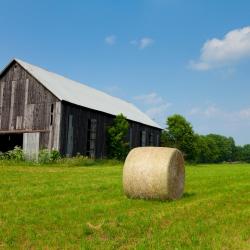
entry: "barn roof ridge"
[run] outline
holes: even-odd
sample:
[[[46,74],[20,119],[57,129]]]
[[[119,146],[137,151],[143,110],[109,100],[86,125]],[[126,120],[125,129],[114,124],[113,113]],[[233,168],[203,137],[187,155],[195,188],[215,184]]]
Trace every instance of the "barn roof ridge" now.
[[[113,96],[82,83],[70,79],[61,75],[31,64],[17,58],[14,58],[8,65],[10,65],[14,60],[18,63],[59,99],[59,100],[68,102],[84,107],[99,111],[113,115],[117,115],[121,113],[125,116],[130,120],[138,122],[152,127],[161,128],[157,123],[150,118],[133,104],[117,97]],[[2,72],[8,67],[7,66]]]

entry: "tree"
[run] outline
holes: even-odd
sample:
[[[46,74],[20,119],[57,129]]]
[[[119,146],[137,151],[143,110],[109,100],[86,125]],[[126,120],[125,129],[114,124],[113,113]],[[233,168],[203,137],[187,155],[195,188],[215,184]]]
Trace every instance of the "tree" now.
[[[174,147],[179,149],[183,154],[187,160],[193,160],[195,156],[195,143],[196,137],[194,133],[193,129],[191,125],[183,116],[176,114],[167,118],[167,128],[163,131],[162,136],[162,145],[165,146]]]
[[[210,134],[206,136],[214,141],[216,146],[214,147],[217,147],[218,155],[215,161],[215,162],[232,161],[233,157],[233,153],[235,145],[233,138],[230,137],[228,138],[224,136],[215,134]]]
[[[209,163],[218,162],[229,161],[233,161],[235,157],[235,152],[236,148],[234,140],[230,137],[228,138],[224,136],[214,134],[210,134],[205,136],[197,135],[196,145],[195,146],[196,150],[196,154],[195,161],[198,163]]]
[[[242,149],[241,156],[241,160],[246,162],[250,162],[250,144],[247,144],[243,146]]]
[[[211,136],[206,136],[198,135],[198,139],[196,141],[196,146],[195,144],[196,152],[195,161],[198,163],[208,163],[219,162],[220,154],[220,148],[219,148],[215,138]]]
[[[126,157],[128,153],[129,149],[129,144],[126,138],[128,134],[129,127],[129,123],[126,119],[126,117],[121,114],[116,116],[111,127],[108,128],[108,153],[109,157],[115,159],[120,160],[124,160]]]
[[[233,161],[243,161],[244,158],[243,153],[243,147],[241,146],[235,146],[235,148],[233,154]]]

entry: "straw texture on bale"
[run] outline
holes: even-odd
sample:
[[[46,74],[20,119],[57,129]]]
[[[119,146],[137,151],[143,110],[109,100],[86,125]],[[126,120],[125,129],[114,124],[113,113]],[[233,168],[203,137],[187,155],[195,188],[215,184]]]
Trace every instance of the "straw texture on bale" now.
[[[182,154],[179,150],[173,148],[159,147],[142,147],[131,150],[126,159],[123,171],[123,188],[126,195],[130,198],[156,199],[165,200],[169,199],[172,200],[180,198],[183,194],[185,177],[184,162]]]

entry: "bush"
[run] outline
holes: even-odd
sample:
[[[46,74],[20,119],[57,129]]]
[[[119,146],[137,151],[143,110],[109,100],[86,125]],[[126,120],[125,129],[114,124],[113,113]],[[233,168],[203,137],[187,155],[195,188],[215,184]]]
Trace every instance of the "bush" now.
[[[60,159],[61,157],[60,153],[56,150],[51,150],[51,151],[47,149],[42,149],[44,150],[40,150],[39,153],[38,162],[42,164],[46,164],[54,162]]]
[[[15,146],[13,150],[9,150],[7,153],[3,154],[3,156],[4,158],[2,159],[7,159],[17,161],[22,161],[24,160],[24,156],[22,148],[18,146]]]
[[[51,150],[50,155],[51,155],[51,159],[52,161],[56,161],[60,159],[61,157],[60,152],[56,150],[52,149],[54,150]]]
[[[4,160],[6,157],[4,153],[0,151],[0,160]]]
[[[128,153],[129,149],[129,144],[126,138],[129,128],[129,124],[127,120],[126,121],[126,117],[121,114],[115,117],[114,121],[112,126],[108,128],[108,154],[110,158],[118,160],[124,160],[126,157]]]
[[[92,159],[86,156],[81,155],[77,155],[77,156],[69,158],[65,157],[66,158],[61,158],[57,163],[64,167],[91,167],[108,166],[114,166],[122,164],[120,163],[122,162],[112,159]]]

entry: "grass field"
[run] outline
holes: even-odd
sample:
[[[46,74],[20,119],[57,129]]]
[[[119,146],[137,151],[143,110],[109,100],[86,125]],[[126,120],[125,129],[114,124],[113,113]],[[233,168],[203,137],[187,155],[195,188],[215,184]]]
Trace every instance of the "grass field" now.
[[[0,249],[242,249],[250,249],[250,165],[244,164],[206,165],[190,166],[186,167],[186,187],[184,196],[181,200],[169,202],[134,200],[127,199],[123,194],[121,181],[122,175],[122,165],[108,166],[104,164],[82,167],[70,167],[53,165],[49,166],[5,166],[0,164]]]

